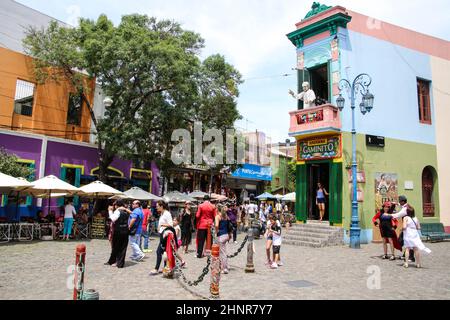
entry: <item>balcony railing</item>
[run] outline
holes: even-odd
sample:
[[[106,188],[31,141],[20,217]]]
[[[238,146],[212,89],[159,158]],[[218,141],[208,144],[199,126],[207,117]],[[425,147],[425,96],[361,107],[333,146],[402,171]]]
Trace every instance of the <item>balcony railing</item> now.
[[[297,136],[322,132],[326,133],[329,132],[331,133],[340,132],[342,126],[339,114],[339,110],[334,106],[330,104],[325,104],[323,105],[312,108],[290,112],[290,129],[289,131],[291,136]]]

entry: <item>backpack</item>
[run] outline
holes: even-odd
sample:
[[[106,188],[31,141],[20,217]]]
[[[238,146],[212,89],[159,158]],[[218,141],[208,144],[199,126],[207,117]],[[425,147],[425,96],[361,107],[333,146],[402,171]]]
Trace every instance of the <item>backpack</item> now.
[[[114,234],[123,235],[127,235],[129,234],[128,221],[128,214],[124,211],[120,211],[120,215],[118,219],[118,220],[115,221],[114,226]]]

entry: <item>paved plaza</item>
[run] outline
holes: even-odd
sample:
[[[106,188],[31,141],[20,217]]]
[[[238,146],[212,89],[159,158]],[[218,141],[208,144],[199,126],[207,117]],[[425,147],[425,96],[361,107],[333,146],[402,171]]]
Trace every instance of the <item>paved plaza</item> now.
[[[222,299],[255,300],[290,299],[294,300],[317,299],[390,299],[396,300],[413,299],[450,299],[450,242],[426,244],[434,253],[424,257],[423,269],[410,268],[404,269],[401,261],[381,260],[382,246],[377,244],[363,245],[361,250],[353,250],[346,247],[330,247],[318,249],[283,245],[281,251],[284,265],[277,270],[268,269],[265,265],[264,240],[256,240],[255,274],[245,274],[246,250],[230,261],[231,268],[230,273],[221,277],[220,294]],[[151,243],[152,253],[148,253],[144,261],[137,263],[127,260],[124,270],[104,265],[110,253],[110,246],[108,240],[91,240],[82,242],[42,241],[4,244],[0,245],[0,299],[71,299],[73,291],[66,287],[71,278],[70,265],[74,264],[75,248],[78,243],[85,243],[87,248],[85,288],[99,290],[100,299],[174,299],[178,300],[191,299],[198,299],[209,296],[210,273],[197,287],[191,287],[191,292],[182,287],[178,280],[148,275],[156,260],[155,252],[157,241],[154,237]],[[184,271],[188,280],[196,280],[205,264],[207,259],[196,259],[193,250],[186,257],[187,267]],[[233,253],[242,241],[245,235],[239,234],[239,244],[229,244],[229,253]],[[379,283],[375,277],[380,274]],[[128,249],[127,257],[132,250]]]

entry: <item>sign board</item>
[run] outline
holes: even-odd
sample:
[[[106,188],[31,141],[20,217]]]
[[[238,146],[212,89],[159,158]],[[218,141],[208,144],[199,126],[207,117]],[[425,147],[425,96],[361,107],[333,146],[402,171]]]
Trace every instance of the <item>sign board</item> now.
[[[303,140],[299,140],[297,144],[297,160],[300,161],[316,160],[327,159],[340,158],[342,154],[341,140],[340,136],[334,136],[330,137],[324,137],[312,138]]]
[[[267,181],[272,181],[272,168],[268,167],[250,164],[244,164],[243,167],[239,168],[234,172],[233,172],[231,176],[235,178],[249,179]]]
[[[413,181],[405,181],[404,184],[404,189],[407,190],[414,190],[414,185]]]
[[[370,146],[384,148],[385,146],[385,137],[380,136],[366,135],[366,146]]]
[[[105,218],[93,217],[91,227],[91,237],[94,238],[105,238],[106,236],[106,220]]]

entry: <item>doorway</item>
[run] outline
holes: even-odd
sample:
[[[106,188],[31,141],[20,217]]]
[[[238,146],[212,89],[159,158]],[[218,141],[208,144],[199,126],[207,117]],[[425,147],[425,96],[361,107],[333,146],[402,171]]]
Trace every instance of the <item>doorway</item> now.
[[[311,87],[314,91],[316,95],[316,105],[321,105],[326,103],[330,101],[329,88],[329,68],[328,64],[325,64],[309,69],[310,78],[311,82]]]
[[[307,196],[308,220],[319,220],[320,216],[319,210],[316,204],[316,199],[317,185],[319,181],[329,194],[330,165],[327,161],[326,163],[315,163],[307,164]],[[323,219],[325,221],[329,221],[329,203],[330,205],[329,197],[326,197],[325,213]]]

